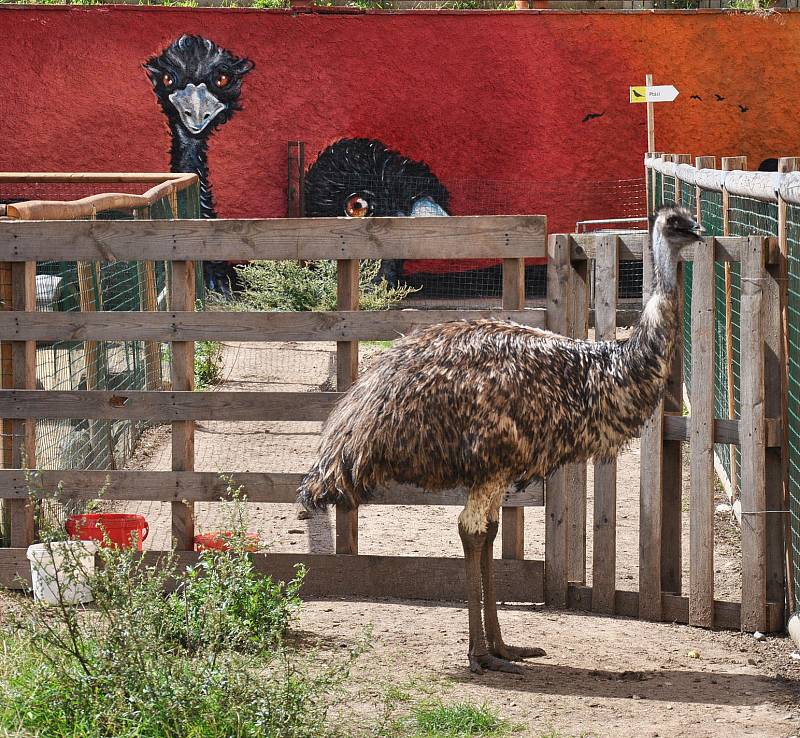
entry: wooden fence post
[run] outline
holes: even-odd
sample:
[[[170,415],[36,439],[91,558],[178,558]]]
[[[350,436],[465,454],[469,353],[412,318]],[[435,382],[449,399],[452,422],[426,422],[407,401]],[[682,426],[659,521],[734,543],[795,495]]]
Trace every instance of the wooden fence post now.
[[[502,558],[524,560],[524,507],[502,507]],[[504,259],[503,266],[502,307],[506,310],[520,310],[525,308],[525,267],[524,258],[518,259]]]
[[[714,626],[714,579],[713,556],[714,530],[714,425],[715,412],[714,397],[715,282],[714,238],[696,248],[693,263],[691,309],[692,371],[692,402],[689,434],[691,465],[690,498],[690,577],[689,624],[710,628]]]
[[[337,261],[337,310],[359,310],[359,275],[360,263],[358,259],[342,259]],[[359,345],[358,341],[337,341],[337,389],[341,392],[347,391],[358,377],[358,355]],[[347,511],[336,507],[336,554],[358,554],[358,510]]]
[[[178,311],[194,311],[196,295],[195,261],[177,261],[172,263],[171,294],[171,309]],[[171,372],[172,390],[177,391],[192,391],[194,387],[194,368],[195,346],[193,341],[172,341],[171,346]],[[194,471],[195,423],[190,421],[176,421],[172,423],[172,471]],[[194,502],[175,501],[171,503],[172,534],[177,550],[192,550],[194,542]]]
[[[11,267],[12,295],[11,309],[17,311],[36,311],[36,262],[12,262]],[[12,443],[11,468],[36,468],[36,435],[35,422],[32,418],[10,422]],[[36,341],[13,341],[11,351],[13,388],[36,390]],[[29,500],[6,500],[9,507],[10,521],[10,547],[26,547],[34,542],[34,511]]]
[[[726,381],[728,400],[728,417],[733,420],[736,416],[735,405],[735,383],[733,357],[733,333],[731,265],[727,260],[724,264],[725,311],[726,357]],[[736,501],[738,494],[736,446],[730,445],[730,457],[731,461],[730,470],[731,500]],[[747,170],[747,160],[746,156],[722,157],[721,161],[722,171]],[[722,199],[723,221],[723,236],[730,236],[730,197],[727,191],[723,186]]]
[[[716,169],[716,157],[712,156],[702,156],[695,159],[695,168],[700,169],[706,168],[711,169]],[[696,219],[698,224],[702,225],[702,196],[703,190],[698,186],[696,186]]]
[[[676,173],[674,178],[675,200],[676,204],[680,205],[682,202],[682,198],[681,181]],[[673,154],[672,161],[676,164],[691,164],[691,155],[687,154]]]
[[[143,261],[139,270],[140,310],[149,312],[158,310],[157,301],[155,271],[155,261]],[[144,341],[145,374],[145,386],[147,390],[154,391],[162,388],[160,343],[153,341]]]
[[[616,461],[606,464],[594,463],[593,571],[592,588],[592,611],[612,615],[615,610],[616,572],[616,500],[617,466]],[[595,341],[610,341],[616,339],[616,317],[619,271],[619,236],[608,235],[599,237],[597,249],[595,280]]]
[[[746,631],[767,630],[767,598],[766,487],[764,349],[764,291],[766,276],[764,266],[765,238],[753,235],[742,252],[741,327],[741,419],[740,424],[742,521],[741,536],[742,558],[742,583],[741,628]]]
[[[568,541],[567,532],[569,517],[567,486],[568,475],[566,467],[561,467],[547,479],[545,493],[545,599],[550,606],[566,607],[568,590]],[[572,334],[569,304],[573,281],[569,235],[553,235],[548,238],[547,289],[547,324],[549,330],[568,336]]]
[[[12,468],[12,419],[0,419],[0,468]],[[8,340],[0,342],[0,388],[8,389],[13,387],[12,353],[12,345]],[[12,271],[11,262],[0,262],[0,310],[12,310]],[[0,514],[2,514],[2,528],[5,539],[9,535],[11,523],[10,507],[4,500],[0,505]]]
[[[780,391],[780,410],[781,426],[783,430],[781,455],[782,473],[782,508],[776,505],[770,494],[775,484],[769,479],[767,492],[769,509],[777,509],[790,510],[789,461],[789,415],[788,411],[790,346],[789,341],[788,292],[789,264],[788,213],[788,204],[778,195],[778,238],[779,260],[777,272],[770,270],[776,277],[778,286],[781,318]],[[789,515],[783,515],[783,528],[785,567],[785,585],[787,589],[789,603],[795,603],[793,565],[791,519]],[[800,170],[800,157],[784,157],[779,160],[778,169],[782,174]],[[768,538],[770,541],[775,534],[773,514],[768,522]],[[775,601],[773,592],[768,584],[768,599]],[[772,415],[769,407],[766,412]],[[770,469],[768,461],[768,474]]]
[[[643,428],[640,439],[640,520],[639,543],[639,618],[660,621],[662,612],[661,594],[662,528],[663,432],[664,402],[661,401]],[[649,299],[652,288],[653,266],[652,252],[649,242],[643,252],[643,304]]]
[[[656,191],[656,179],[657,173],[655,169],[650,169],[648,173],[648,188],[652,199],[649,203],[649,214],[653,214],[655,212],[658,194]],[[652,152],[652,157],[656,158],[664,156],[664,152]]]

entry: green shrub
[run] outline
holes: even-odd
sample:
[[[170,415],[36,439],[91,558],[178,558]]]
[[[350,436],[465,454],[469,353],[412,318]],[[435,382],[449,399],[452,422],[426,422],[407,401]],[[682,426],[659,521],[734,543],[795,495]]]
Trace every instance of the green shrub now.
[[[195,343],[195,355],[194,362],[195,384],[197,389],[203,389],[218,384],[222,378],[223,366],[223,351],[221,342],[211,340],[200,340]]]
[[[337,266],[335,261],[321,261],[305,264],[296,261],[284,260],[280,261],[255,261],[237,268],[244,289],[240,299],[243,309],[266,311],[272,310],[293,311],[336,311],[337,281]],[[398,304],[416,290],[406,286],[391,288],[385,279],[376,282],[381,261],[362,261],[360,267],[360,308],[364,310],[386,310]]]

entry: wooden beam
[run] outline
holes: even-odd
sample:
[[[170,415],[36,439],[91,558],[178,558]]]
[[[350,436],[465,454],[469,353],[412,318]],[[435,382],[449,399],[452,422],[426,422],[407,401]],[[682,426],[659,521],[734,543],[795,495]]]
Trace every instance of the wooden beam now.
[[[318,312],[107,312],[101,313],[55,312],[0,313],[0,335],[18,340],[57,341],[122,341],[141,340],[157,342],[211,340],[267,342],[272,341],[340,341],[395,340],[419,327],[450,321],[488,318],[508,320],[543,329],[546,324],[546,311],[542,308],[531,309],[439,310],[420,310],[412,309],[358,312],[346,311]],[[146,310],[155,310],[148,299]]]
[[[690,441],[690,430],[691,416],[663,415],[663,434],[665,439],[669,440],[686,442]],[[731,444],[736,445],[740,444],[740,431],[741,421],[716,418],[714,422],[714,443]],[[781,429],[781,422],[779,418],[766,418],[766,446],[772,448],[781,446],[783,437]]]
[[[617,466],[615,461],[607,464],[594,462],[593,580],[591,607],[592,611],[607,614],[614,614],[614,595],[616,588],[616,507]],[[608,234],[599,240],[595,276],[595,308],[596,314],[595,339],[599,341],[616,340],[616,314],[619,274],[618,247],[618,236]]]
[[[502,506],[502,521],[501,531],[502,543],[502,557],[506,559],[524,559],[524,509],[519,507]],[[503,266],[502,307],[506,310],[519,310],[525,307],[525,266],[524,259],[504,259]]]
[[[692,411],[690,439],[691,476],[690,487],[690,577],[689,624],[710,628],[714,623],[714,566],[713,561],[714,523],[714,403],[715,277],[713,255],[710,250],[704,256],[698,249],[692,273],[691,320],[692,362]]]
[[[98,499],[98,489],[108,486],[103,496],[109,500],[177,502],[183,500],[198,502],[214,502],[227,498],[227,482],[223,477],[230,477],[243,486],[249,502],[292,503],[296,501],[297,489],[305,472],[289,473],[221,471],[217,472],[127,471],[62,470],[37,470],[36,474],[43,497],[61,484],[64,499]],[[460,488],[432,492],[409,484],[390,483],[375,493],[366,504],[389,505],[440,505],[463,506],[466,500],[467,490]],[[23,469],[0,470],[0,499],[27,499],[29,491]],[[543,482],[532,483],[525,491],[510,493],[503,505],[510,507],[544,506]]]
[[[184,221],[106,221],[42,222],[0,221],[0,261],[23,261],[32,254],[39,260],[136,261],[145,253],[151,260],[220,260],[299,259],[430,258],[433,253],[440,259],[545,257],[546,220],[544,216],[454,216],[446,218],[309,218],[234,220],[217,219]]]

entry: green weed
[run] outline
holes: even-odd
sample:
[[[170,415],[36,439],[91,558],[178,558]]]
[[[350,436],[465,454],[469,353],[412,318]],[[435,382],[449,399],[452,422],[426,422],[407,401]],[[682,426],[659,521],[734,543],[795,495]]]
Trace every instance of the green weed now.
[[[212,340],[203,340],[195,342],[194,372],[196,389],[205,389],[219,383],[222,379],[223,367],[223,348],[220,342]]]

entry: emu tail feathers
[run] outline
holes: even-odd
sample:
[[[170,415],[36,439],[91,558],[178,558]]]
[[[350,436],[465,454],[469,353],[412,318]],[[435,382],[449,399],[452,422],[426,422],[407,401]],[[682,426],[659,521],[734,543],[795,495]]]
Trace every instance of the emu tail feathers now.
[[[350,466],[341,454],[334,456],[324,454],[304,477],[298,489],[298,502],[306,509],[310,511],[323,509],[330,505],[334,504],[347,510],[357,507],[361,499],[361,495],[354,484]]]

